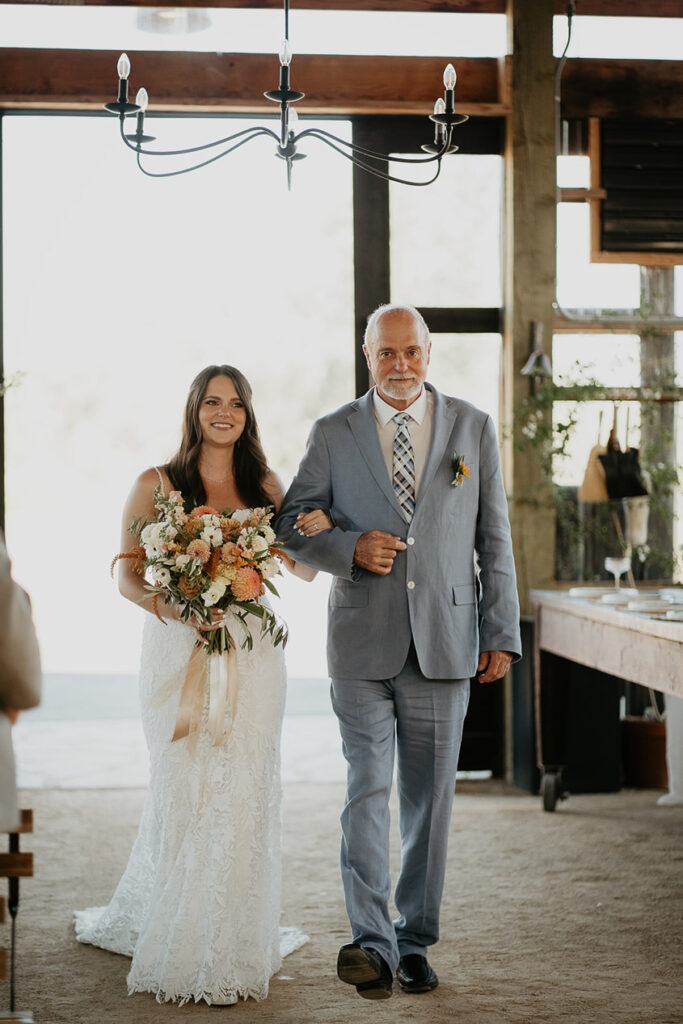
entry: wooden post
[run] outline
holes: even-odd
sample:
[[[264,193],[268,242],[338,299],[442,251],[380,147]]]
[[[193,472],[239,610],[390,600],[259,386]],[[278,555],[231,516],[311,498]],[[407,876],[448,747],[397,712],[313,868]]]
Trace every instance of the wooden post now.
[[[502,395],[502,422],[510,427],[514,414],[530,391],[530,379],[519,374],[529,355],[533,323],[543,325],[543,348],[551,357],[556,251],[556,193],[554,87],[555,62],[552,46],[553,5],[544,0],[507,0],[508,30],[512,54],[511,112],[507,119],[505,217],[506,230],[504,344]],[[529,589],[545,587],[554,579],[555,525],[550,489],[544,482],[532,449],[518,454],[507,440],[503,460],[507,489],[511,498],[510,513],[522,613],[530,613]]]
[[[355,351],[355,378],[356,396],[364,395],[370,385],[370,377],[363,351],[363,339],[368,316],[380,305],[390,301],[389,186],[387,181],[369,175],[353,166],[354,263]],[[376,138],[376,128],[372,119],[358,119],[353,122],[353,143],[369,148],[382,149]],[[387,172],[389,166],[382,164],[379,168]]]
[[[641,460],[645,452],[649,464],[672,468],[676,466],[675,422],[676,405],[670,401],[651,406],[641,420]],[[667,391],[673,382],[675,371],[674,332],[646,330],[641,331],[641,386]],[[644,315],[666,316],[674,314],[674,267],[641,266],[640,271],[640,307]],[[673,526],[674,502],[672,494],[657,497],[656,505],[651,506],[648,528],[648,542],[651,548],[664,554],[667,558],[673,556]],[[650,578],[671,579],[671,565],[662,565],[654,560],[649,572]]]

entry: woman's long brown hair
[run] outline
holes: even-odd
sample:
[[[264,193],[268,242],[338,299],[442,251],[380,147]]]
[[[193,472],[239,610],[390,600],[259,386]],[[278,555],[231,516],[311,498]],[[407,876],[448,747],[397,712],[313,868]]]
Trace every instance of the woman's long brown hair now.
[[[206,503],[206,493],[199,471],[199,458],[203,439],[199,419],[199,410],[210,380],[219,376],[228,377],[233,383],[246,412],[246,421],[244,431],[235,444],[233,454],[233,472],[238,493],[248,507],[266,506],[272,503],[264,487],[264,482],[268,472],[268,466],[261,442],[252,404],[252,390],[245,376],[237,369],[229,365],[211,365],[202,370],[192,382],[185,407],[182,438],[179,450],[164,467],[174,488],[180,491],[183,497],[198,505]]]

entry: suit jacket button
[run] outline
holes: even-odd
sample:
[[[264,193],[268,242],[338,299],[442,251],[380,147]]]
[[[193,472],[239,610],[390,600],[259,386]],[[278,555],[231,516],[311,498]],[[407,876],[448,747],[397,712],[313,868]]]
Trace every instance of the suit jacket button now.
[[[407,588],[410,590],[414,589],[416,585],[414,581],[411,580],[407,582]]]
[[[415,543],[415,541],[414,537],[408,537],[407,540],[407,544],[411,546]]]

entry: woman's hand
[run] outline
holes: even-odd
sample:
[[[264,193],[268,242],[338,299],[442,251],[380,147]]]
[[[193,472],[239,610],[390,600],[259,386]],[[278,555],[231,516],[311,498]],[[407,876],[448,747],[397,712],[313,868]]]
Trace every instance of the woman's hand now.
[[[225,612],[214,608],[210,612],[212,618],[212,622],[203,622],[195,625],[195,629],[200,639],[204,640],[204,634],[221,628],[225,623]]]
[[[321,510],[314,510],[307,513],[300,513],[296,520],[295,527],[302,536],[313,537],[320,533],[333,528],[333,524],[330,518]]]

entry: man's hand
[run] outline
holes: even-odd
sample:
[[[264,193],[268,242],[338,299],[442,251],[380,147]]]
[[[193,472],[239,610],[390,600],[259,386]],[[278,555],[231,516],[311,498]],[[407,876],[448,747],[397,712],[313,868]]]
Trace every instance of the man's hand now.
[[[354,554],[354,562],[361,568],[382,575],[388,575],[392,568],[397,552],[406,549],[406,544],[399,538],[385,532],[377,530],[362,533],[357,542]]]
[[[477,677],[481,683],[491,682],[503,677],[509,669],[512,660],[512,656],[509,652],[503,651],[485,651],[480,653],[477,670]]]

